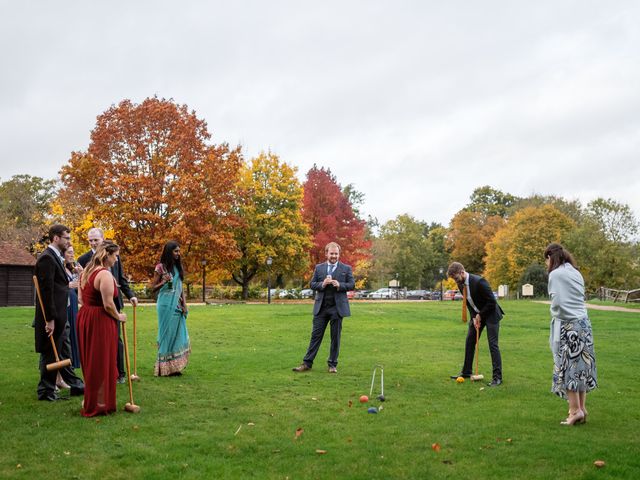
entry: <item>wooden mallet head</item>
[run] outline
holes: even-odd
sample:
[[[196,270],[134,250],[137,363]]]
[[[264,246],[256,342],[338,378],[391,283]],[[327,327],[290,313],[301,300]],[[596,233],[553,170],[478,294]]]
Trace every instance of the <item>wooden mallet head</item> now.
[[[47,371],[51,371],[63,369],[63,368],[71,366],[71,360],[69,359],[64,359],[46,365],[46,367]]]
[[[131,413],[139,413],[140,411],[140,407],[137,405],[127,402],[124,406],[124,410]]]

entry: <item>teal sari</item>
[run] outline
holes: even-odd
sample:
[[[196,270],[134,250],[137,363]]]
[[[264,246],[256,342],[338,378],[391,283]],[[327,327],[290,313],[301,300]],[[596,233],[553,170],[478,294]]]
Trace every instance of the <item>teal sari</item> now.
[[[189,356],[191,351],[190,342],[186,326],[186,315],[181,308],[182,289],[183,285],[177,269],[174,267],[172,282],[165,283],[159,290],[157,300],[158,326],[158,336],[157,340],[158,352],[154,370],[154,376],[166,376],[179,374],[187,365]],[[155,269],[161,273],[165,269],[159,264]]]

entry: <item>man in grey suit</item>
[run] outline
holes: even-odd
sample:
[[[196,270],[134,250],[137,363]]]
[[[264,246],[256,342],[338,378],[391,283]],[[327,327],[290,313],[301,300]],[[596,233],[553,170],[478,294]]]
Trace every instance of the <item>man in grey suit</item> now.
[[[313,312],[313,325],[309,347],[301,365],[292,369],[296,372],[303,372],[311,369],[320,346],[327,326],[330,324],[331,342],[328,360],[328,373],[337,373],[337,367],[343,318],[350,316],[350,309],[346,292],[354,289],[355,283],[351,267],[338,261],[340,254],[340,247],[336,242],[331,242],[324,247],[327,261],[316,266],[310,285],[315,292],[315,300]]]

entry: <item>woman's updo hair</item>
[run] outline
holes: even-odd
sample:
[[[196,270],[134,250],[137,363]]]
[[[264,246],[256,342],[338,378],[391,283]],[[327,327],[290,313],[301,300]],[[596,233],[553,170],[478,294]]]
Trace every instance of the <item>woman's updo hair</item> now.
[[[565,263],[569,263],[575,268],[577,268],[575,261],[570,252],[564,248],[561,244],[557,243],[550,243],[546,248],[544,252],[544,258],[550,260],[548,268],[548,273],[554,270]]]

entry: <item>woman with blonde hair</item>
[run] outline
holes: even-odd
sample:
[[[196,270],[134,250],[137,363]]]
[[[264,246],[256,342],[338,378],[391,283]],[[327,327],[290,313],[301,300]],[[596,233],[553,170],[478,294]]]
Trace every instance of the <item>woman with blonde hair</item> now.
[[[562,425],[573,425],[586,422],[587,412],[585,405],[587,392],[597,388],[597,376],[592,329],[586,310],[584,280],[577,268],[572,255],[559,243],[552,243],[544,250],[544,258],[549,274],[548,288],[551,299],[551,321],[550,344],[554,359],[554,367],[552,385],[552,392],[569,401],[569,414]]]
[[[110,413],[116,410],[116,386],[118,375],[116,356],[119,324],[126,321],[126,315],[117,311],[114,300],[119,293],[110,269],[116,262],[120,247],[113,242],[103,242],[96,250],[80,279],[79,299],[82,305],[78,315],[78,336],[81,362],[85,384],[85,389],[82,415],[87,417]]]

